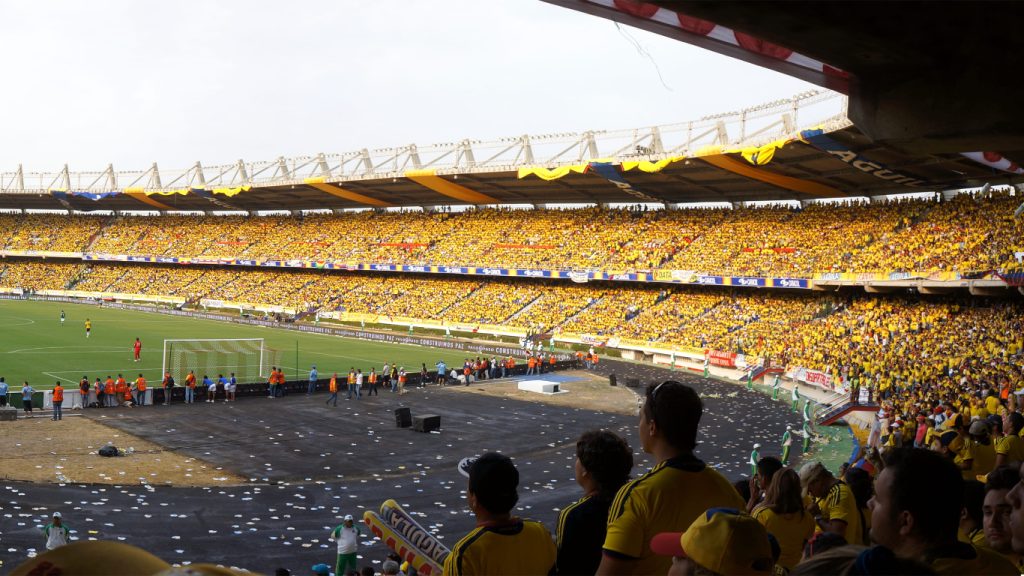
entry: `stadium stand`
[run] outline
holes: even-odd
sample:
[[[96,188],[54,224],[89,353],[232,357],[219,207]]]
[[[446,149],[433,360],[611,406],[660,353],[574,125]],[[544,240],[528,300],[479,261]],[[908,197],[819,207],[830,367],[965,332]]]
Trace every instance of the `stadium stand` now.
[[[806,277],[827,272],[968,272],[1019,268],[1024,225],[1012,216],[1020,198],[993,192],[982,197],[962,194],[945,201],[908,200],[840,205],[810,204],[802,208],[772,206],[730,209],[638,210],[595,208],[564,210],[479,209],[459,213],[399,212],[364,212],[296,217],[165,216],[155,217],[125,216],[115,218],[37,214],[18,218],[3,214],[5,249],[198,258],[323,259],[358,264],[385,264],[553,269],[597,269],[612,271],[688,270],[711,274],[771,277]]]

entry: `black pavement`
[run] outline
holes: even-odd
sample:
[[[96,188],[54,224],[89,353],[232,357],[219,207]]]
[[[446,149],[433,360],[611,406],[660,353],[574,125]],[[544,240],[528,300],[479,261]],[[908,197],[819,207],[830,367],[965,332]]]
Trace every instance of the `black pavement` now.
[[[462,393],[458,388],[414,388],[402,397],[385,391],[379,396],[346,401],[342,395],[336,408],[325,406],[326,392],[310,397],[296,393],[279,399],[241,398],[235,402],[160,405],[117,413],[103,422],[162,445],[182,455],[196,457],[248,479],[246,485],[206,488],[74,484],[54,485],[7,482],[0,503],[0,559],[7,570],[24,560],[31,550],[43,551],[44,539],[39,529],[54,511],[61,511],[75,538],[118,539],[144,548],[171,562],[211,562],[269,573],[282,566],[300,575],[319,562],[333,563],[336,548],[326,537],[346,513],[360,517],[391,497],[451,546],[475,524],[465,505],[465,478],[455,469],[462,458],[493,450],[510,455],[521,472],[520,499],[517,514],[542,521],[554,532],[558,511],[582,495],[573,478],[576,438],[587,429],[608,428],[626,437],[637,454],[636,476],[653,464],[641,450],[636,429],[637,417]],[[773,403],[763,395],[746,391],[741,384],[721,383],[647,366],[602,360],[598,373],[616,372],[621,387],[627,374],[645,383],[672,377],[694,385],[706,400],[697,454],[733,480],[748,473],[747,459],[753,442],[761,442],[763,455],[779,453],[778,441],[787,424],[799,426],[799,415],[789,413],[785,402]],[[441,433],[421,433],[395,427],[394,408],[407,405],[415,416],[429,413],[441,415]],[[363,529],[360,565],[379,565],[387,551]]]

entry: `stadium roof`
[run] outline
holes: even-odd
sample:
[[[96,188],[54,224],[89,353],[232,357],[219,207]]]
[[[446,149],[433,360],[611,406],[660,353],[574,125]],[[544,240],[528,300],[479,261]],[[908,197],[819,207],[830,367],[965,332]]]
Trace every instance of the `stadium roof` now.
[[[545,0],[552,3],[633,26],[799,78],[850,95],[850,118],[872,140],[915,153],[957,153],[975,150],[997,152],[1024,165],[1024,118],[1017,92],[1011,89],[1010,75],[1024,66],[1024,36],[1018,32],[1024,18],[1024,2],[927,1],[874,3],[789,1],[727,2],[715,0]]]
[[[0,209],[140,210],[276,210],[404,207],[408,206],[652,202],[670,203],[776,201],[890,195],[1024,181],[1024,170],[1002,158],[948,154],[915,154],[872,142],[844,116],[842,96],[827,92],[809,92],[787,100],[685,123],[641,129],[514,137],[491,142],[468,141],[420,147],[414,146],[209,167],[198,164],[186,170],[160,171],[155,165],[148,171],[115,172],[111,166],[105,172],[7,173],[0,175]],[[804,130],[796,128],[796,119],[807,119]]]

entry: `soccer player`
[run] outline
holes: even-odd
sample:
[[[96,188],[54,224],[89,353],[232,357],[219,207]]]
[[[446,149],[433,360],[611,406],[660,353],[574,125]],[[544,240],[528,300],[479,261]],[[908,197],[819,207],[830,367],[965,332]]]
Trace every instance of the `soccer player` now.
[[[61,310],[60,317],[60,324],[62,328],[63,328],[66,318],[66,316],[64,310]]]
[[[89,338],[91,334],[92,323],[91,323],[90,319],[87,318],[85,322],[85,327],[86,337]]]
[[[137,337],[133,345],[134,361],[139,363],[141,356],[140,358],[142,346],[140,339]]]
[[[648,473],[624,485],[619,491],[609,511],[607,534],[603,548],[603,555],[597,574],[667,574],[673,559],[655,555],[648,546],[654,535],[687,527],[709,508],[720,507],[743,509],[745,504],[736,489],[718,472],[697,458],[693,452],[697,444],[697,431],[703,412],[703,403],[693,388],[672,380],[648,387],[640,413],[639,432],[643,450],[653,456],[657,463]]]

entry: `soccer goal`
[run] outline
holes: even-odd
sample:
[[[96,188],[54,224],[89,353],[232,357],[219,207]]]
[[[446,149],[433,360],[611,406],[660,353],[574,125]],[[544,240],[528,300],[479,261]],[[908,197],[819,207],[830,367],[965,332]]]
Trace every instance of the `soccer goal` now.
[[[200,382],[204,375],[209,375],[214,380],[218,374],[228,375],[233,372],[240,383],[261,381],[268,377],[272,366],[279,365],[282,355],[279,351],[266,347],[263,338],[252,339],[165,339],[163,347],[163,368],[161,374],[170,373],[179,385],[183,385],[185,376],[193,369]]]

